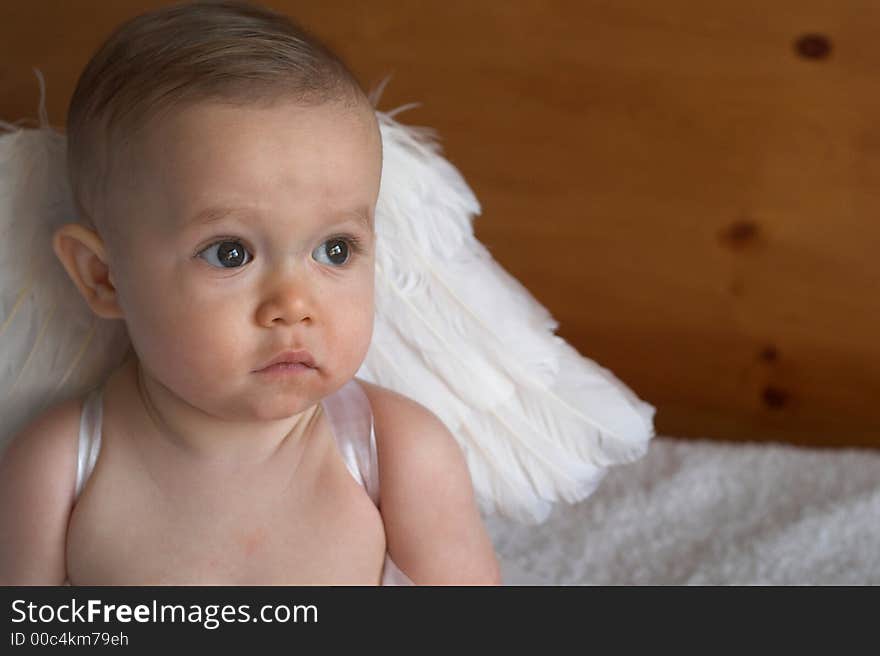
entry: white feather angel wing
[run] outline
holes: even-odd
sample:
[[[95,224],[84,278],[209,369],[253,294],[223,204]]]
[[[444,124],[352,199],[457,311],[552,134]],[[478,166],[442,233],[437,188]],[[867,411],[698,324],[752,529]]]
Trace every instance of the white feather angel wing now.
[[[400,126],[387,114],[378,113],[384,148],[382,185],[377,210],[377,305],[373,343],[359,375],[417,400],[437,414],[452,431],[465,452],[481,508],[528,521],[541,521],[555,500],[579,501],[592,491],[607,466],[639,457],[653,433],[651,406],[640,401],[608,371],[581,356],[553,333],[557,324],[537,301],[495,262],[473,235],[471,222],[480,205],[456,169],[442,157],[428,130]],[[129,345],[123,322],[96,319],[68,278],[50,248],[54,227],[77,218],[67,184],[64,136],[46,128],[40,130],[17,130],[0,136],[0,414],[0,448],[33,417],[53,402],[85,394],[119,365]]]
[[[643,402],[607,370],[586,359],[555,334],[556,322],[519,282],[500,267],[474,235],[471,222],[481,207],[458,171],[442,157],[430,130],[409,128],[395,122],[389,114],[377,113],[383,138],[384,155],[381,188],[376,214],[377,238],[376,313],[373,342],[358,376],[402,393],[431,409],[449,428],[464,450],[482,511],[497,512],[522,521],[536,522],[544,519],[555,501],[580,501],[592,491],[609,465],[630,461],[642,455],[653,435],[653,407]]]
[[[57,225],[77,220],[66,176],[66,139],[49,128],[38,129],[19,129],[0,135],[0,449],[27,423],[48,406],[60,400],[82,395],[105,378],[108,372],[120,363],[129,344],[123,322],[97,319],[66,274],[52,251],[51,236]]]

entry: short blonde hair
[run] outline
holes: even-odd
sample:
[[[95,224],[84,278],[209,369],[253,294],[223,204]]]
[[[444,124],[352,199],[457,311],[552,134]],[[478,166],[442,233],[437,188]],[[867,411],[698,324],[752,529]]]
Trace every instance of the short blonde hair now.
[[[167,111],[207,100],[246,105],[270,105],[283,97],[310,106],[333,102],[369,104],[355,77],[338,56],[286,16],[246,2],[231,0],[193,2],[162,8],[133,18],[116,29],[96,52],[81,75],[70,103],[67,117],[68,167],[72,192],[82,221],[106,233],[116,231],[102,220],[102,201],[106,199],[111,179],[117,169],[119,156],[135,143],[140,132]]]

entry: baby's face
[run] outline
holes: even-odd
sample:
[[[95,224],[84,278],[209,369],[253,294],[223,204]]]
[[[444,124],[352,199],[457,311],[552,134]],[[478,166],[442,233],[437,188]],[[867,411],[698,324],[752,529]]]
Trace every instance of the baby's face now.
[[[268,109],[203,103],[178,112],[151,129],[123,194],[116,194],[111,206],[119,212],[112,220],[125,222],[122,252],[111,258],[114,278],[130,335],[145,373],[191,404],[217,417],[245,420],[283,418],[303,410],[339,388],[356,373],[368,349],[373,327],[374,259],[373,217],[381,173],[381,142],[374,115],[368,107],[346,108],[338,104],[308,108],[285,102]],[[299,350],[309,351],[316,367],[292,376],[274,377],[257,372],[277,354]]]

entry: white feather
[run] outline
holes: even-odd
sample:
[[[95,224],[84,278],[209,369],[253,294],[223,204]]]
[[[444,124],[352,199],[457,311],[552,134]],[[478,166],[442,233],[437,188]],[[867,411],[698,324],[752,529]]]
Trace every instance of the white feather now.
[[[27,423],[49,406],[61,400],[80,396],[96,385],[120,362],[129,344],[122,321],[97,320],[66,274],[52,251],[51,234],[58,225],[77,220],[66,177],[66,139],[47,127],[41,129],[19,129],[0,135],[0,297],[0,448]]]
[[[443,157],[431,131],[406,127],[378,112],[384,149],[382,183],[377,210],[377,283],[374,339],[359,376],[411,397],[439,415],[463,448],[482,510],[530,522],[543,521],[555,501],[578,502],[594,490],[608,466],[633,460],[643,454],[653,433],[653,407],[643,402],[607,370],[583,357],[554,333],[558,324],[522,285],[499,266],[473,233],[472,222],[481,207],[458,171]]]

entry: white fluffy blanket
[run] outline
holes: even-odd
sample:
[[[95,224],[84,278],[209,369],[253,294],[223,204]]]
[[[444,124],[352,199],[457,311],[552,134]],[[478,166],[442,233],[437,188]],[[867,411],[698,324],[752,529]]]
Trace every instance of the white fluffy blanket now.
[[[487,523],[500,559],[504,584],[516,585],[849,584],[880,584],[880,451],[806,449],[786,445],[738,444],[657,438],[641,461],[612,469],[592,497],[574,506],[558,506],[547,521],[535,528],[489,516]]]

